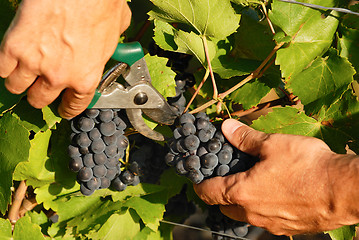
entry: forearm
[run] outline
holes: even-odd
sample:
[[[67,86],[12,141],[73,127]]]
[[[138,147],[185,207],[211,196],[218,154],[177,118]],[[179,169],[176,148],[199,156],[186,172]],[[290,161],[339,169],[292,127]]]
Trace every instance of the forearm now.
[[[332,201],[331,202],[332,205],[330,209],[332,212],[335,219],[332,220],[343,226],[348,225],[359,223],[359,187],[359,156],[352,154],[334,154],[331,161],[332,162],[331,166],[328,168],[328,172],[330,188],[331,189],[330,193]]]

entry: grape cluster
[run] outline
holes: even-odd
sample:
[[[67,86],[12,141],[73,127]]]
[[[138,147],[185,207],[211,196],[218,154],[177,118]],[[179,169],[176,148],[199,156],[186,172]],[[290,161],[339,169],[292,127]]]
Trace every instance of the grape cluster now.
[[[70,121],[72,131],[71,138],[71,143],[68,147],[68,151],[70,158],[69,167],[72,171],[77,172],[77,180],[80,185],[80,189],[83,195],[90,195],[96,190],[110,187],[111,183],[115,184],[121,173],[121,165],[119,160],[123,158],[125,150],[128,145],[128,140],[124,133],[126,125],[119,115],[119,111],[114,109],[87,109],[81,114]]]
[[[134,134],[129,136],[129,139],[132,147],[130,151],[129,158],[129,167],[128,169],[136,175],[140,177],[140,181],[146,183],[151,183],[153,184],[158,183],[160,177],[164,170],[169,167],[164,163],[164,158],[167,152],[167,148],[140,134]]]
[[[220,207],[216,205],[214,206],[209,206],[208,211],[208,215],[206,219],[206,223],[210,228],[211,230],[216,232],[221,233],[228,235],[232,235],[233,237],[218,235],[220,234],[212,234],[212,239],[215,240],[232,240],[236,239],[239,237],[243,237],[247,235],[248,231],[248,224],[243,222],[236,221],[222,214],[222,213],[219,208]]]
[[[209,121],[209,117],[204,113],[199,113],[195,116],[189,113],[186,113],[180,116],[179,121],[180,127],[176,128],[173,133],[173,139],[169,141],[169,146],[170,150],[167,154],[165,160],[168,165],[175,167],[178,174],[183,175],[190,179],[193,183],[198,184],[205,179],[217,176],[224,176],[249,169],[253,165],[256,160],[249,155],[233,147],[225,138],[220,130],[217,130],[215,126]]]

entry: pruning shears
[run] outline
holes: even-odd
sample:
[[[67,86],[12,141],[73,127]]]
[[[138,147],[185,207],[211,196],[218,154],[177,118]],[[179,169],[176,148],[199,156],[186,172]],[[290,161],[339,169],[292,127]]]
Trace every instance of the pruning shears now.
[[[144,56],[143,50],[139,42],[132,42],[130,43],[119,43],[114,53],[111,58],[119,62],[104,74],[97,89],[94,97],[88,108],[102,108],[125,109],[129,120],[133,127],[140,133],[145,136],[154,140],[161,141],[165,140],[163,135],[147,126],[142,116],[143,113],[153,120],[161,124],[169,125],[173,124],[178,115],[171,107],[163,96],[155,89],[151,83],[151,79]],[[122,75],[126,83],[123,85],[115,80]]]

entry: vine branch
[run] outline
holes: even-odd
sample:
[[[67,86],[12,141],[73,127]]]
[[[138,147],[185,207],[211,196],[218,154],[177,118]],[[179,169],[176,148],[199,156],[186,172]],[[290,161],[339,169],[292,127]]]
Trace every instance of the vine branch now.
[[[263,75],[264,72],[268,69],[270,65],[274,63],[273,59],[267,66],[267,64],[278,50],[284,45],[284,42],[280,42],[282,43],[277,44],[271,52],[256,70],[254,71],[243,80],[228,90],[220,94],[219,94],[217,99],[213,99],[209,101],[201,106],[191,111],[190,113],[195,113],[199,112],[203,110],[222,99],[245,84],[253,79],[257,78]]]

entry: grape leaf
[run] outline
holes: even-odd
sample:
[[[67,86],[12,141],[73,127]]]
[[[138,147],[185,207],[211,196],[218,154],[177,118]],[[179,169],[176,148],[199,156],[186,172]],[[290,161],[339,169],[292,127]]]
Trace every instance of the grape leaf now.
[[[120,214],[113,214],[106,222],[98,231],[88,235],[88,237],[92,239],[115,240],[121,239],[126,240],[130,240],[135,239],[134,237],[140,230],[139,218],[136,213],[132,212],[134,211],[130,209],[124,213]]]
[[[155,19],[154,22],[155,26],[154,31],[154,36],[153,38],[158,46],[164,50],[173,51],[177,50],[178,47],[175,42],[174,37],[175,31],[178,31],[173,27],[169,24],[169,23]]]
[[[12,227],[10,221],[7,219],[0,218],[0,239],[3,240],[12,240]]]
[[[166,66],[167,60],[169,59],[156,56],[151,56],[148,54],[146,54],[145,58],[149,71],[152,80],[151,82],[154,87],[165,97],[163,98],[170,97],[171,97],[175,95],[175,86],[176,86],[174,78],[175,78],[176,73],[171,70],[171,68]]]
[[[29,158],[28,161],[19,163],[16,168],[14,174],[14,180],[26,180],[27,185],[30,185],[36,187],[44,185],[50,183],[54,181],[54,172],[50,172],[46,169],[45,162],[48,160],[47,155],[47,151],[49,143],[49,140],[51,136],[51,130],[47,130],[46,132],[41,132],[35,135],[34,139],[30,141],[31,146],[29,154]]]
[[[40,131],[44,131],[44,130],[48,129],[48,127],[46,123],[43,119],[41,110],[33,107],[25,100],[27,99],[23,99],[23,100],[19,102],[13,110],[13,112],[14,116],[18,117],[24,127],[29,131],[35,131],[33,132],[37,133]]]
[[[194,55],[202,64],[203,66],[206,61],[206,59],[205,52],[203,46],[203,42],[204,40],[198,35],[193,32],[188,33],[180,30],[175,32],[175,37],[174,39],[178,47],[177,52]],[[208,50],[209,60],[213,59],[216,53],[216,42],[214,39],[210,40],[206,39],[208,47]]]
[[[233,50],[231,54],[234,57],[240,58],[244,58],[256,60],[264,60],[269,54],[275,46],[273,39],[273,35],[267,23],[264,21],[255,20],[251,17],[245,14],[243,14],[240,22],[240,26],[238,30],[234,35],[234,43]]]
[[[227,40],[222,40],[217,43],[217,49],[216,55],[211,62],[212,66],[213,72],[217,73],[222,79],[227,79],[238,76],[242,76],[250,73],[256,69],[260,64],[260,62],[255,60],[240,58],[236,56],[232,50],[232,44]]]
[[[164,205],[168,202],[167,196],[167,192],[161,192],[149,195],[141,197],[134,197],[125,202],[124,205],[135,210],[142,220],[146,226],[150,228],[155,232],[158,228],[159,224],[159,220],[162,219],[165,209]]]
[[[340,52],[340,56],[345,57],[347,57],[352,64],[358,73],[359,71],[359,47],[357,43],[358,43],[359,39],[359,30],[346,28],[347,27],[342,27],[340,28],[341,36],[338,40],[338,48]]]
[[[15,117],[8,113],[6,113],[0,120],[0,163],[1,161],[0,170],[0,175],[2,176],[2,180],[0,182],[0,212],[5,213],[7,206],[10,201],[11,197],[11,189],[13,176],[13,172],[15,168],[20,162],[27,161],[29,154],[30,145],[29,138],[29,132],[24,128],[19,120]]]
[[[333,230],[328,232],[332,240],[351,240],[355,237],[356,233],[356,229],[355,225],[351,225],[353,226],[345,226],[338,229]]]
[[[343,18],[343,19],[342,23],[346,26],[353,29],[359,29],[359,19],[356,15],[350,14],[346,14]],[[359,3],[356,2],[356,4],[350,6],[350,10],[355,12],[359,12]]]
[[[301,102],[305,105],[305,109],[307,113],[316,113],[324,106],[328,107],[340,98],[344,92],[348,89],[353,81],[353,76],[355,71],[347,59],[339,56],[335,49],[330,49],[324,58],[318,58],[307,68],[301,72],[292,76],[288,81],[287,86],[292,90],[294,94],[300,98]]]
[[[6,111],[10,109],[17,104],[24,95],[25,94],[19,95],[12,94],[5,88],[4,83],[4,78],[3,80],[0,76],[0,116]]]
[[[125,191],[119,192],[112,192],[111,196],[114,202],[115,201],[123,201],[127,200],[132,197],[137,196],[137,197],[149,194],[157,193],[158,192],[165,191],[166,189],[164,186],[151,184],[143,183],[141,183],[135,186],[128,186]]]
[[[272,23],[281,28],[285,33],[293,38],[288,47],[280,49],[277,53],[276,64],[280,65],[282,72],[282,76],[287,78],[301,71],[319,55],[320,55],[326,51],[332,43],[333,37],[338,25],[338,21],[337,17],[338,13],[333,11],[329,16],[323,16],[321,11],[299,5],[282,2],[275,0],[272,5],[272,9],[269,14]],[[334,7],[337,1],[333,0],[308,0],[306,2],[329,7]]]
[[[53,128],[57,122],[58,123],[63,119],[58,115],[57,110],[57,105],[53,104],[50,104],[50,105],[43,108],[42,109],[42,113],[44,121],[46,122],[49,128]]]
[[[236,14],[233,8],[232,8],[229,0],[181,0],[177,1],[163,0],[150,0],[154,5],[154,9],[148,13],[153,18],[154,18],[171,23],[183,23],[189,25],[199,35],[216,38],[220,40],[225,38],[236,30],[238,27],[240,16]]]
[[[42,233],[41,232],[41,228],[37,224],[31,223],[31,220],[29,216],[24,216],[17,221],[14,227],[13,238],[15,239],[19,239],[36,240],[45,239]]]

